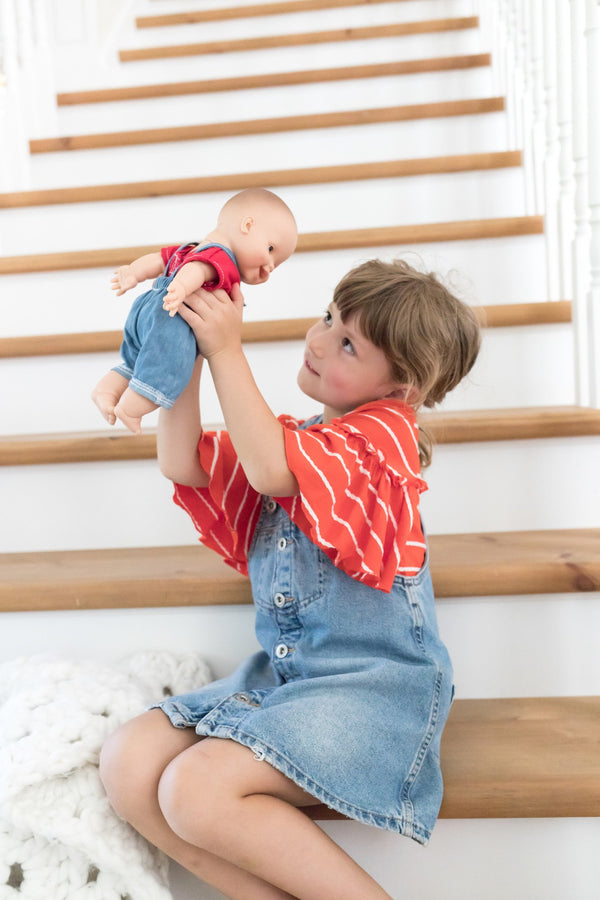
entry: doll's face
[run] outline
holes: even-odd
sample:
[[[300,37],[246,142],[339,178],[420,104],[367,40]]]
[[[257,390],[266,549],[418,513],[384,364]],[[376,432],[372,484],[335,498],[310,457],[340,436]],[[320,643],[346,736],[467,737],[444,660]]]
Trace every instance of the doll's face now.
[[[231,243],[231,248],[236,258],[242,282],[249,284],[260,284],[267,281],[272,271],[293,253],[297,240],[297,229],[291,216],[282,211],[274,211],[259,209],[256,215],[247,215],[243,217]]]

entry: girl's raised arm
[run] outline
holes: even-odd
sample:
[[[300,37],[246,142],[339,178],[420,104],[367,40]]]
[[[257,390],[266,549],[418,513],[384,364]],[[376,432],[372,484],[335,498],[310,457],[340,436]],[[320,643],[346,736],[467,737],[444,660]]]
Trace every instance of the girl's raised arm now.
[[[276,496],[293,496],[299,492],[298,484],[288,465],[285,450],[283,427],[267,404],[255,382],[241,345],[241,330],[243,298],[237,284],[230,299],[224,291],[211,292],[200,290],[187,300],[180,313],[194,330],[201,353],[205,356],[209,365],[229,435],[243,469],[250,484],[258,493]]]
[[[200,355],[196,361],[191,379],[171,409],[161,408],[159,414],[157,441],[157,454],[160,468],[163,475],[176,483],[196,487],[206,487],[210,478],[201,466],[198,451],[198,443],[202,432],[199,402],[199,388],[203,360]]]

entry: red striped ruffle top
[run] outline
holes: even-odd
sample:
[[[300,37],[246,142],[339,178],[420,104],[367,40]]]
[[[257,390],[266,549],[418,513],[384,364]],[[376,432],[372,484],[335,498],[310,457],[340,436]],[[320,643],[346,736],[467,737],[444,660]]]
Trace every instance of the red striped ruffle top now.
[[[417,425],[414,410],[400,401],[387,399],[366,404],[327,424],[313,424],[300,431],[301,421],[288,416],[278,417],[283,426],[287,461],[301,488],[298,496],[275,498],[294,522],[340,569],[363,583],[390,592],[395,575],[416,575],[424,562],[425,542],[419,515],[419,496],[427,487],[420,475]],[[204,545],[216,550],[232,567],[247,575],[247,556],[261,509],[262,497],[249,485],[227,432],[204,432],[198,446],[202,466],[211,476],[207,489],[175,485],[174,501],[189,513]]]

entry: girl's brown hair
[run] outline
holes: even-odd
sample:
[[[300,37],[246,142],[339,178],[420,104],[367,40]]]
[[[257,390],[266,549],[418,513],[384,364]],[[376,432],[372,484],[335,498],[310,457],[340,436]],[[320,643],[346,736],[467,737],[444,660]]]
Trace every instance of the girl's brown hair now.
[[[406,394],[415,409],[435,406],[455,387],[472,368],[480,348],[480,329],[477,315],[471,307],[456,298],[433,274],[419,271],[400,259],[389,262],[373,259],[351,270],[339,283],[334,291],[333,299],[339,309],[342,322],[355,315],[357,325],[366,338],[383,351],[391,367],[393,379],[408,386]],[[419,444],[422,467],[431,462],[432,440],[421,426]]]

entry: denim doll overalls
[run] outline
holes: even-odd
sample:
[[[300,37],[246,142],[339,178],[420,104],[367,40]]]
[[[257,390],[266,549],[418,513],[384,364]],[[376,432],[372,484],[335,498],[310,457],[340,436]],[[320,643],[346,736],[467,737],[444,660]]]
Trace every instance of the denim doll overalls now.
[[[171,258],[161,275],[156,278],[151,288],[136,298],[127,317],[120,351],[123,362],[112,369],[129,380],[129,386],[137,393],[149,399],[159,406],[169,409],[189,382],[198,352],[196,339],[190,326],[180,315],[170,316],[168,311],[163,309],[163,300],[169,285],[181,266],[168,273]],[[237,266],[234,254],[227,248],[212,242],[198,246],[195,252],[199,253],[209,247],[219,246]]]
[[[422,844],[427,844],[443,798],[439,756],[440,739],[452,699],[452,669],[448,653],[438,634],[428,560],[414,577],[397,576],[390,594],[363,584],[340,570],[293,522],[273,498],[264,498],[248,557],[256,614],[256,633],[262,648],[239,666],[233,674],[194,692],[170,698],[159,704],[175,727],[194,727],[199,735],[232,739],[252,749],[258,759],[265,760],[328,806],[358,821],[407,835]]]

